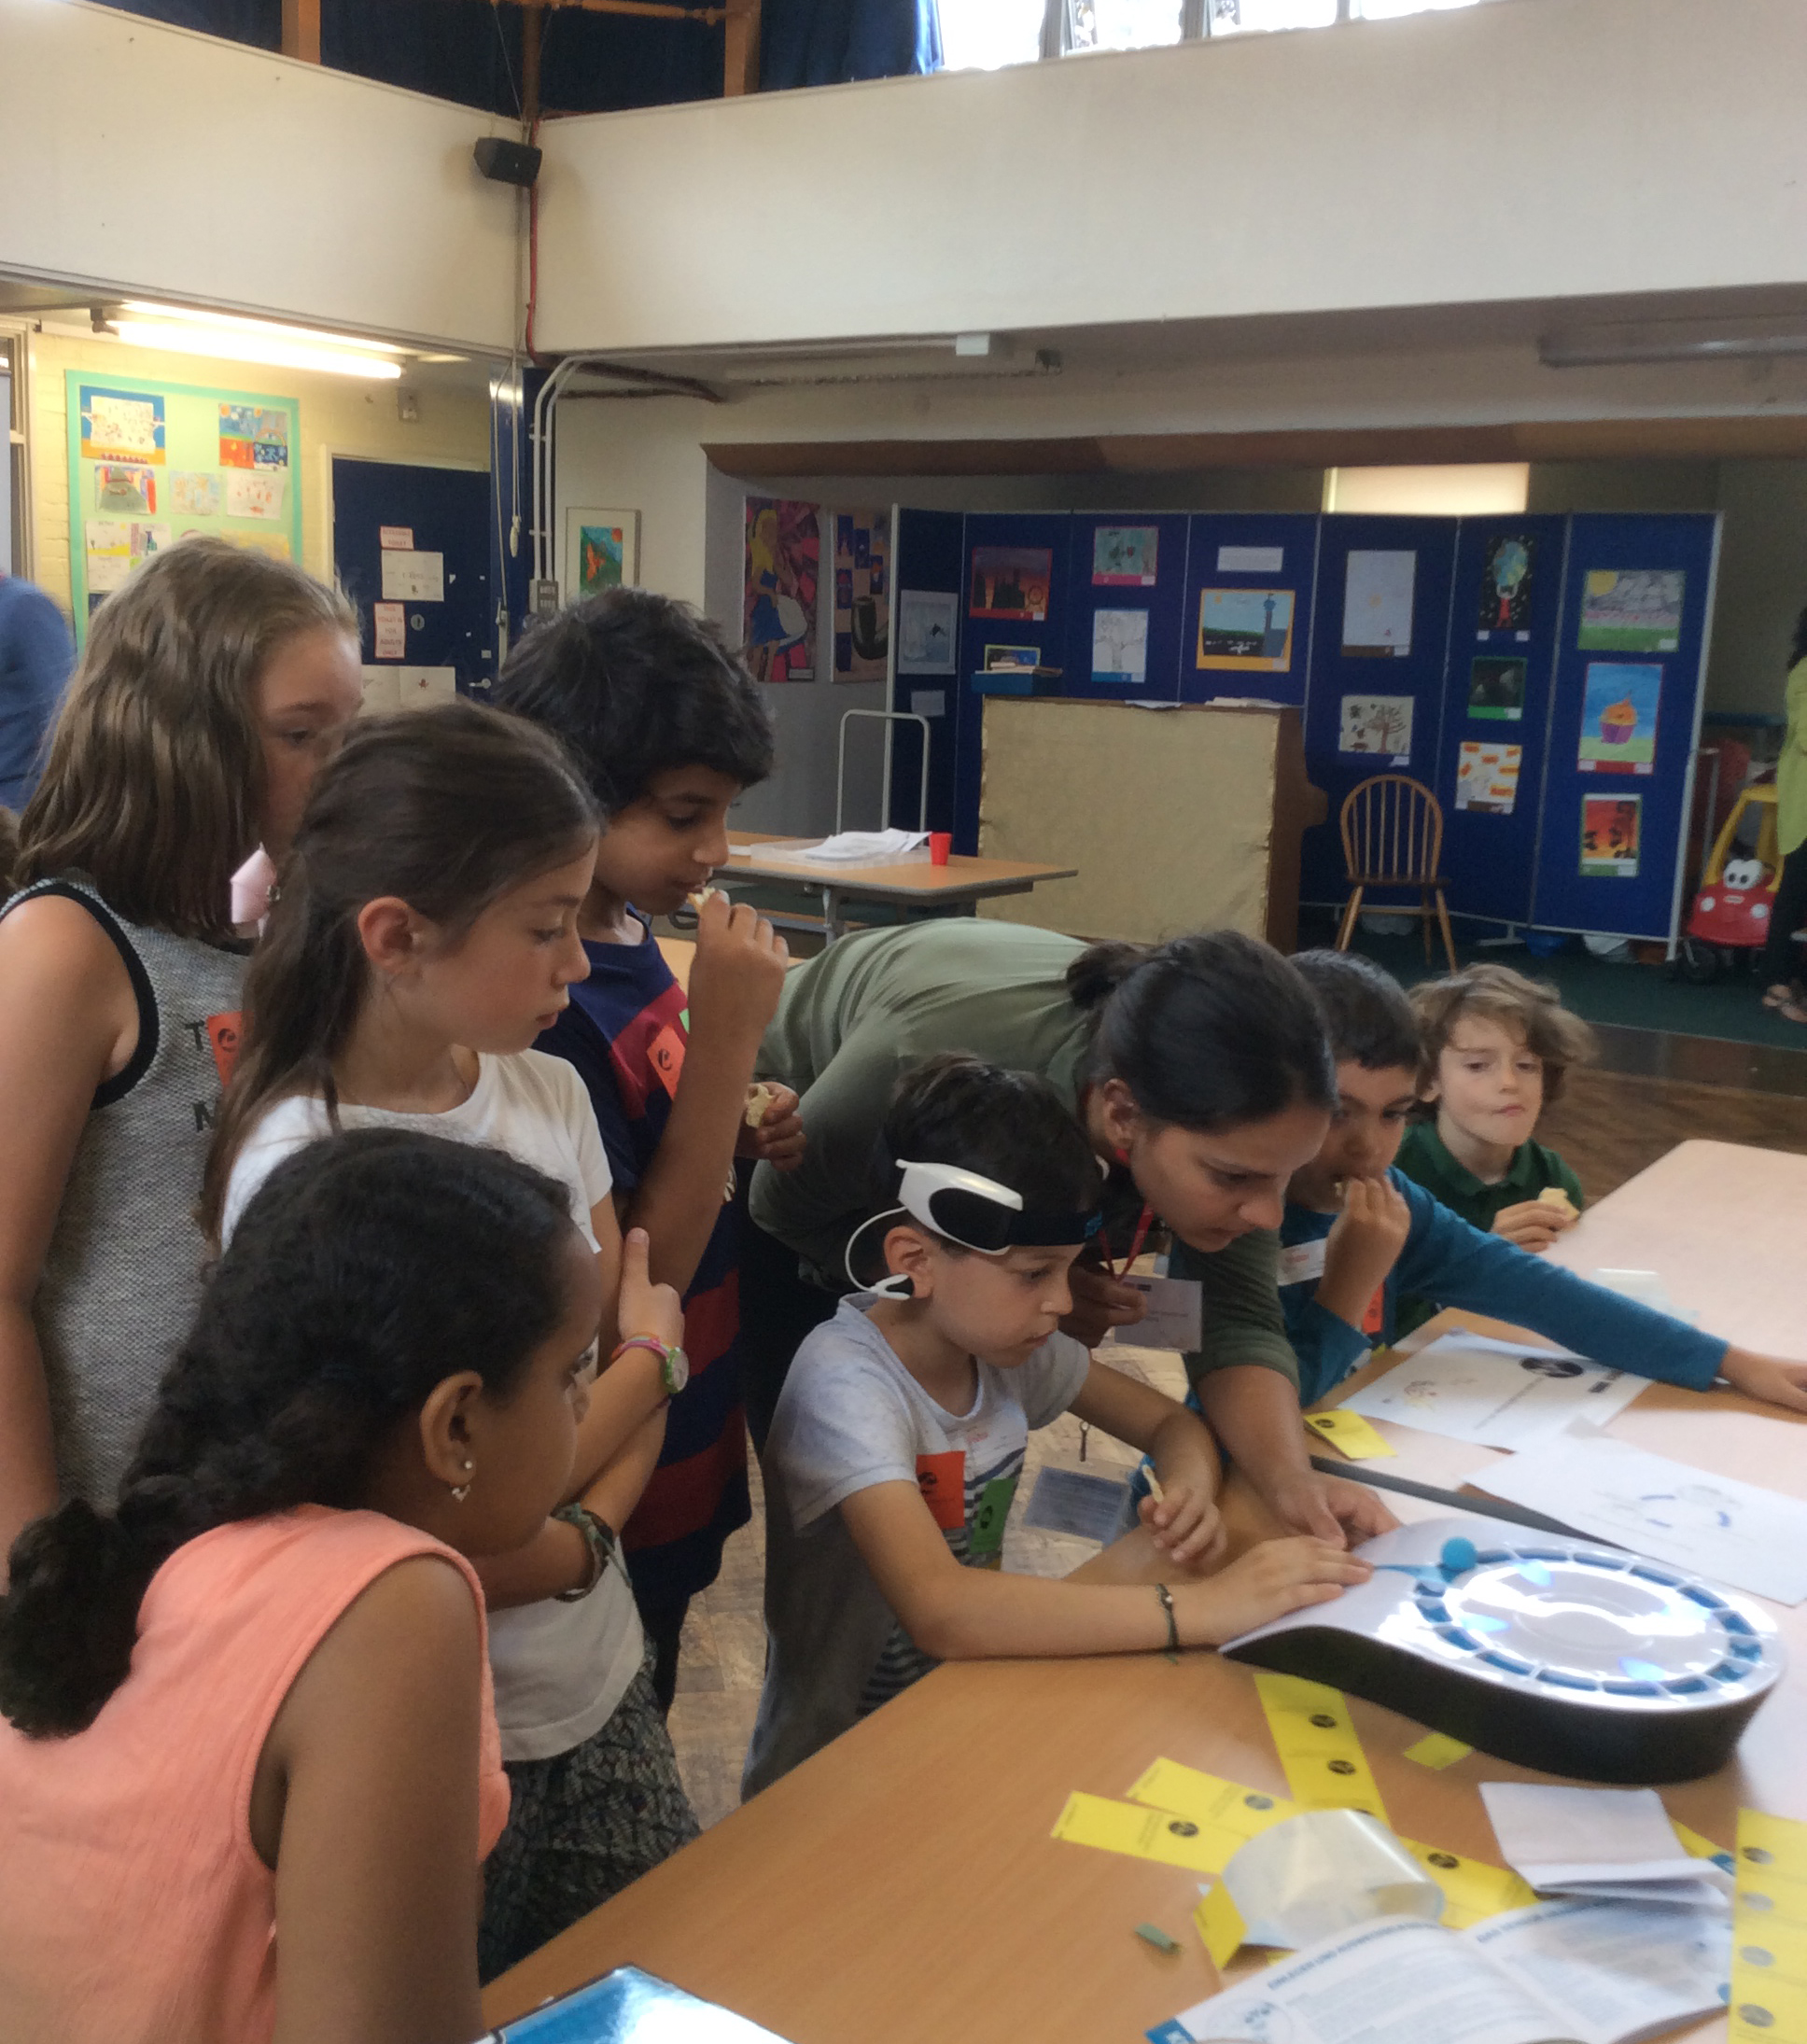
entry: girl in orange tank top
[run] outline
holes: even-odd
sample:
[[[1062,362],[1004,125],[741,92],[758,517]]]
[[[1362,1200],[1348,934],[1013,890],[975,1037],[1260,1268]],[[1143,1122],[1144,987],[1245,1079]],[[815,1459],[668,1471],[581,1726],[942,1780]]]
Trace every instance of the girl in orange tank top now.
[[[0,1790],[9,1838],[0,1859],[0,2001],[8,2044],[236,2044],[294,2035],[350,2044],[466,2044],[482,2031],[476,1957],[480,1861],[501,1831],[509,1802],[489,1689],[482,1594],[468,1557],[507,1552],[532,1538],[564,1494],[603,1303],[595,1260],[571,1225],[566,1189],[500,1152],[406,1131],[371,1130],[329,1137],[278,1166],[249,1205],[167,1377],[112,1517],[77,1500],[30,1525],[12,1548],[10,1588],[0,1607]],[[679,1326],[677,1295],[646,1281],[646,1239],[626,1242],[621,1306],[635,1326]]]

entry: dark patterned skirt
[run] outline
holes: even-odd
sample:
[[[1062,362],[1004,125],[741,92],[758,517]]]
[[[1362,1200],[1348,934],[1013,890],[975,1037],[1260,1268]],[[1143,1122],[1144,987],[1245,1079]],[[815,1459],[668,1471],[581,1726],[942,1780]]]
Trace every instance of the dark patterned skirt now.
[[[484,1868],[484,1903],[479,1936],[479,1976],[485,1984],[695,1838],[699,1828],[680,1782],[671,1741],[651,1681],[651,1644],[646,1659],[607,1723],[580,1745],[550,1759],[507,1763],[512,1797],[507,1827]]]

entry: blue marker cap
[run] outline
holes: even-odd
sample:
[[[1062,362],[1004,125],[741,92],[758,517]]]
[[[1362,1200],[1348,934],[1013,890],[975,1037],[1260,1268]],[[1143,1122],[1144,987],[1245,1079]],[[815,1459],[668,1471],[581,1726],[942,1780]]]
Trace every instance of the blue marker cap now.
[[[1457,1536],[1445,1541],[1440,1555],[1440,1566],[1445,1576],[1451,1579],[1475,1568],[1478,1558],[1478,1551],[1473,1542],[1465,1537]]]

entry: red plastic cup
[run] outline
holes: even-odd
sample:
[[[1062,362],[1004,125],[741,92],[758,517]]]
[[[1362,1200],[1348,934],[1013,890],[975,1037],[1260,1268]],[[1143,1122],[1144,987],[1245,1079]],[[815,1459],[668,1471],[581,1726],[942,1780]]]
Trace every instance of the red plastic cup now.
[[[951,851],[952,840],[951,833],[938,832],[929,833],[931,863],[936,866],[945,866],[948,864]]]

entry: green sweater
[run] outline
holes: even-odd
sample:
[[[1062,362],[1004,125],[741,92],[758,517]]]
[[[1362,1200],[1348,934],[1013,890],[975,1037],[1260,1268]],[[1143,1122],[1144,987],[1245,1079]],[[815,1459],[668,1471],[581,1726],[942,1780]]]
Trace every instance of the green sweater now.
[[[891,1092],[898,1075],[934,1052],[963,1051],[1007,1069],[1041,1073],[1076,1114],[1091,1029],[1067,995],[1063,975],[1085,946],[1076,940],[1026,926],[969,918],[946,918],[844,938],[789,975],[777,1013],[764,1038],[757,1071],[797,1090],[808,1142],[801,1168],[786,1174],[761,1164],[754,1172],[749,1209],[758,1225],[796,1251],[817,1280],[838,1291],[847,1284],[842,1259],[851,1231],[877,1209],[873,1163]],[[1196,1365],[1205,1370],[1253,1363],[1297,1379],[1277,1292],[1277,1236],[1261,1232],[1205,1259],[1205,1348]]]
[[[1408,1130],[1396,1158],[1396,1169],[1476,1228],[1489,1234],[1499,1212],[1509,1207],[1537,1199],[1545,1188],[1561,1186],[1578,1211],[1586,1204],[1578,1178],[1558,1153],[1529,1139],[1515,1151],[1506,1176],[1495,1184],[1483,1182],[1450,1155],[1433,1122],[1416,1124]],[[1397,1303],[1395,1338],[1412,1331],[1437,1311],[1437,1303],[1406,1296]]]

